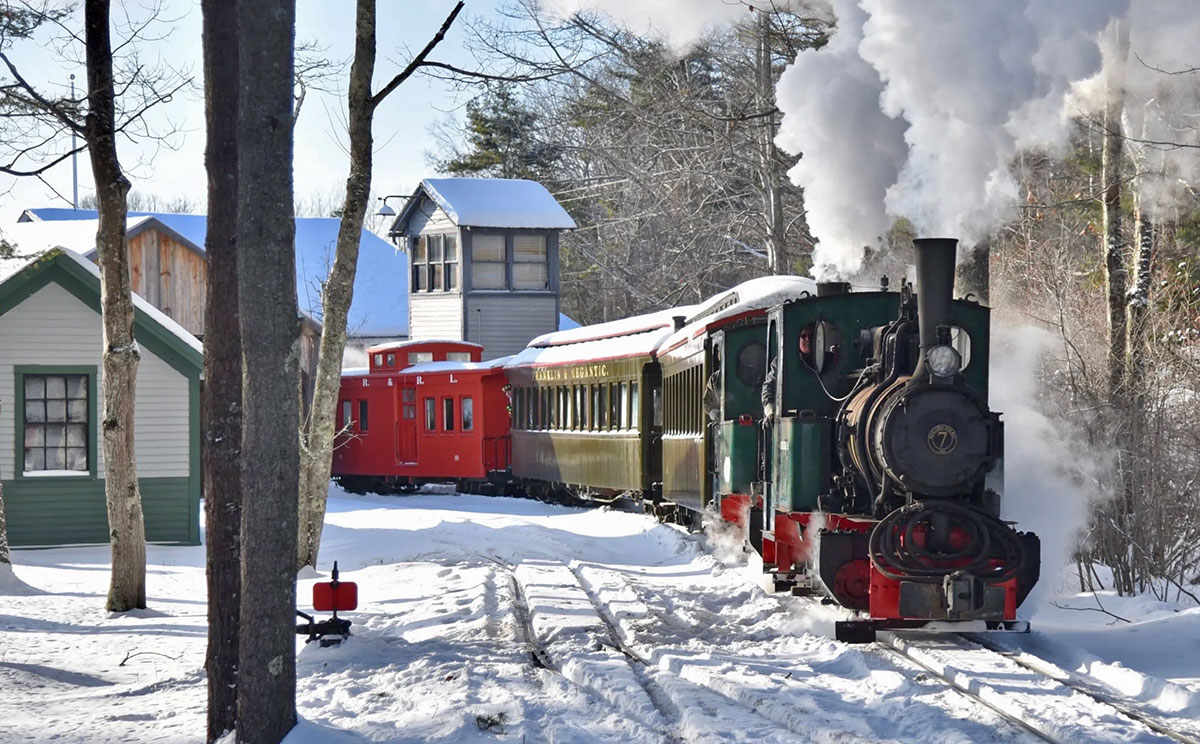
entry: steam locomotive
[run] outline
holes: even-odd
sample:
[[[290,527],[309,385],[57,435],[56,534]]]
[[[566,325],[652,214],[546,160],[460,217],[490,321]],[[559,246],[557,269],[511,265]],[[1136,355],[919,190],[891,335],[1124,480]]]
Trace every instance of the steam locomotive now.
[[[348,490],[406,490],[426,482],[453,481],[465,492],[521,492],[542,498],[636,499],[660,517],[695,524],[718,516],[741,526],[780,590],[818,595],[857,612],[857,618],[836,624],[839,640],[872,641],[877,629],[975,621],[991,627],[1017,628],[1016,609],[1039,578],[1039,541],[999,518],[1004,426],[988,405],[989,309],[970,300],[952,298],[956,245],[954,239],[917,239],[916,286],[851,292],[848,284],[786,277],[751,280],[700,304],[544,335],[515,357],[480,363],[481,348],[462,342],[411,342],[371,348],[371,368],[343,377],[339,448],[335,452],[334,475]]]

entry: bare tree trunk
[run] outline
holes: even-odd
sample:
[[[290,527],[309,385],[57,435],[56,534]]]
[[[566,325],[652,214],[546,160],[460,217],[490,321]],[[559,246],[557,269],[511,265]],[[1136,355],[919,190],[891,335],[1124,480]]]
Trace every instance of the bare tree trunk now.
[[[305,428],[301,433],[300,517],[297,566],[316,565],[326,507],[335,433],[337,399],[340,386],[341,362],[346,340],[348,310],[351,304],[362,229],[372,174],[372,127],[374,111],[383,100],[424,63],[428,55],[438,44],[463,7],[463,2],[456,3],[439,30],[416,57],[378,93],[372,95],[371,86],[376,54],[376,0],[357,0],[355,55],[350,76],[348,93],[349,109],[350,173],[347,179],[335,260],[324,288],[322,330],[312,408]]]
[[[1126,307],[1127,271],[1125,260],[1126,249],[1121,207],[1123,187],[1123,154],[1124,61],[1128,51],[1128,33],[1126,24],[1119,22],[1116,26],[1118,57],[1111,66],[1106,83],[1102,160],[1105,275],[1106,279],[1108,332],[1107,367],[1107,395],[1116,417],[1118,441],[1124,440],[1128,403],[1125,397],[1127,378],[1127,344],[1128,322]],[[1115,587],[1120,594],[1129,594],[1133,589],[1128,531],[1133,510],[1130,475],[1131,452],[1124,451],[1118,463],[1121,486],[1121,493],[1113,507],[1113,524],[1106,529],[1108,560],[1113,571]]]
[[[238,71],[237,4],[232,0],[202,0],[207,139],[205,157],[208,180],[208,199],[206,245],[208,272],[204,326],[204,384],[202,400],[203,438],[202,460],[206,521],[206,543],[209,633],[205,664],[208,693],[207,742],[213,742],[236,727],[241,586],[242,464],[240,459],[242,390],[241,338],[238,303],[227,301],[238,293],[237,256],[237,119]]]
[[[112,557],[111,579],[106,609],[119,612],[146,607],[146,547],[134,443],[135,382],[140,356],[133,332],[134,321],[126,233],[126,197],[131,186],[121,171],[116,150],[114,110],[114,93],[108,0],[86,0],[85,11],[88,105],[85,130],[96,187],[99,222],[96,240],[101,271],[103,334],[103,411],[101,425],[105,471],[105,487]]]
[[[242,451],[242,484],[243,498],[241,628],[238,669],[237,741],[246,744],[276,744],[295,726],[295,563],[298,520],[298,400],[300,339],[295,277],[295,232],[292,169],[293,144],[291,123],[295,0],[241,0],[237,8],[240,91],[237,103],[238,181],[237,238],[238,292],[243,358]]]
[[[759,128],[759,152],[764,206],[765,230],[769,273],[774,274],[787,273],[785,252],[786,230],[783,205],[783,191],[778,150],[774,142],[778,129],[778,116],[773,112],[762,119]],[[756,70],[760,112],[774,111],[776,106],[771,41],[771,13],[764,11],[759,11],[759,41],[756,57]]]
[[[357,0],[355,51],[348,84],[350,163],[334,262],[324,288],[322,327],[312,409],[301,438],[301,492],[298,566],[316,566],[328,494],[341,372],[341,361],[347,337],[347,317],[352,298],[362,230],[372,174],[372,126],[375,104],[372,99],[371,86],[376,54],[376,0]]]

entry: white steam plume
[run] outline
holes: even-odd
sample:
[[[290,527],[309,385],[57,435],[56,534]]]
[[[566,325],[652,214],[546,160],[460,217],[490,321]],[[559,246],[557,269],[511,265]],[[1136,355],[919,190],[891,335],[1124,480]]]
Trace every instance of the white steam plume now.
[[[1033,598],[1055,591],[1052,581],[1070,560],[1080,534],[1086,529],[1091,502],[1102,501],[1101,484],[1109,482],[1106,474],[1113,461],[1113,454],[1090,447],[1064,422],[1052,420],[1039,406],[1038,373],[1044,357],[1053,351],[1056,340],[1052,334],[1034,326],[994,326],[990,360],[991,409],[1002,412],[1005,425],[1004,484],[1002,498],[1002,518],[1016,521],[1018,530],[1035,532],[1041,540],[1042,559],[1041,578]]]
[[[1115,13],[1124,13],[1122,0],[1056,3],[1011,0],[861,0],[869,15],[859,53],[878,70],[886,86],[880,102],[885,113],[907,120],[908,158],[897,182],[888,189],[886,203],[890,214],[911,220],[921,235],[957,236],[971,244],[987,232],[1016,200],[1016,184],[1007,167],[1018,146],[1015,129],[1026,136],[1051,134],[1063,115],[1064,95],[1072,81],[1100,70],[1098,35]]]
[[[877,71],[858,55],[866,16],[852,0],[834,0],[838,26],[827,46],[820,50],[804,50],[784,72],[777,87],[777,106],[785,112],[776,142],[784,151],[804,154],[788,175],[805,189],[806,216],[812,233],[822,238],[814,254],[814,277],[850,276],[861,267],[864,246],[877,244],[891,222],[883,207],[887,188],[896,181],[905,153],[903,121],[884,115],[878,103],[884,87]]]

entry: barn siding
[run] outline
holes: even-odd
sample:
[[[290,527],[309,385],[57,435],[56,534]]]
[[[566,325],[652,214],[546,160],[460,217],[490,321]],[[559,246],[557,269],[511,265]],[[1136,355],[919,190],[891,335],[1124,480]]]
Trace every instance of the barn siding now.
[[[193,334],[202,336],[206,296],[207,266],[203,256],[159,230],[148,228],[129,239],[132,287],[134,291]]]
[[[499,291],[492,293],[475,292],[467,295],[466,340],[484,345],[483,360],[519,353],[534,337],[557,330],[557,298],[556,294],[536,293],[516,293]]]
[[[101,320],[98,312],[58,283],[49,281],[0,316],[0,477],[4,482],[10,540],[15,546],[107,541],[107,519],[104,503],[103,458],[100,444],[96,442],[96,476],[41,477],[17,478],[15,469],[21,467],[14,412],[17,395],[15,368],[23,366],[89,367],[98,375],[101,368]],[[135,431],[135,441],[148,541],[198,543],[199,450],[198,379],[190,379],[149,348],[157,343],[141,343],[142,357],[138,370]],[[93,418],[102,410],[100,382],[97,378]]]

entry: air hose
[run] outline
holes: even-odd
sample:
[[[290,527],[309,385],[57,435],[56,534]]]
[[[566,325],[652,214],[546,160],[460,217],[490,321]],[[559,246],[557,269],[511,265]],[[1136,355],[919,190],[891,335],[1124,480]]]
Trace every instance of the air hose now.
[[[892,580],[940,584],[944,576],[957,571],[966,571],[989,583],[1001,583],[1016,577],[1024,567],[1024,554],[1017,534],[1009,525],[996,518],[957,502],[956,501],[913,502],[888,514],[872,530],[869,540],[869,552],[872,563],[881,574]],[[935,519],[951,528],[958,527],[965,533],[966,540],[962,549],[936,552],[926,548],[933,533]],[[924,524],[924,540],[917,541],[917,529]],[[943,542],[949,544],[949,534]]]

